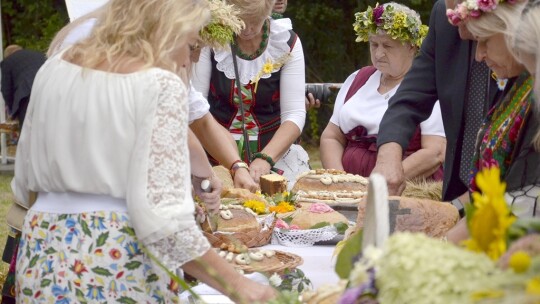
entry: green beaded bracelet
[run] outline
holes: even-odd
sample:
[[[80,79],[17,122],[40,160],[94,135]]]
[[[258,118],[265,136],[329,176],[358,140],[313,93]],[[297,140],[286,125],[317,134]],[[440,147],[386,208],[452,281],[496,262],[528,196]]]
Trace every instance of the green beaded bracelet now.
[[[264,153],[259,152],[255,152],[252,157],[252,162],[255,159],[259,158],[264,160],[268,162],[272,168],[273,167],[275,166],[275,163],[272,158],[268,155]]]

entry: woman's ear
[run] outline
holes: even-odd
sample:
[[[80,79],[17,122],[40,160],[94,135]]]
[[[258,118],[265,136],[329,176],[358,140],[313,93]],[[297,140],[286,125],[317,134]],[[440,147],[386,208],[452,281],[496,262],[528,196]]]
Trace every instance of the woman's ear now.
[[[418,52],[419,48],[412,44],[409,44],[409,50],[410,54],[414,57]]]

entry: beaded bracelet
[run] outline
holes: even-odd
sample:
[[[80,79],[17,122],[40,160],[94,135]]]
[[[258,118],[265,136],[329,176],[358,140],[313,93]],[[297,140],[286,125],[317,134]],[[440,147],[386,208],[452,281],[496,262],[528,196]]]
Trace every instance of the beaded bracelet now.
[[[252,157],[253,160],[258,158],[262,159],[266,161],[270,164],[271,167],[274,167],[275,165],[275,163],[271,157],[265,153],[257,152],[253,154]]]

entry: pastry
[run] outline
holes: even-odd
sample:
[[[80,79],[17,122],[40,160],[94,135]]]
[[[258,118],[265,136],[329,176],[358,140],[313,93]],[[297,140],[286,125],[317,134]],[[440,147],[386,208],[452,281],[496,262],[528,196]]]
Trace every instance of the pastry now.
[[[287,179],[279,174],[268,174],[260,177],[260,182],[261,192],[266,195],[271,196],[277,193],[281,193],[287,191]]]

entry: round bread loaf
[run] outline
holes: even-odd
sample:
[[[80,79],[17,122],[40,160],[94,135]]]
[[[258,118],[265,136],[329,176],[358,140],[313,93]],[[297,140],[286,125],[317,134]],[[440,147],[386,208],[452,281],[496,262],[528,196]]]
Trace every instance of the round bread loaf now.
[[[223,166],[219,165],[221,166],[215,166],[212,168],[214,172],[215,175],[221,180],[222,184],[222,189],[229,189],[234,188],[234,182],[229,170]]]
[[[319,169],[315,170],[311,170],[304,173],[299,176],[296,183],[293,188],[294,193],[301,190],[306,191],[359,191],[366,192],[367,188],[368,180],[360,175],[347,174],[345,171],[329,169]]]
[[[232,214],[232,219],[226,219],[221,216],[221,212],[213,216],[211,220],[214,224],[213,227],[215,227],[214,231],[225,232],[230,232],[235,233],[239,232],[246,233],[253,230],[258,231],[260,230],[260,226],[255,216],[242,209],[228,209]]]
[[[322,222],[327,222],[332,225],[339,222],[348,223],[347,218],[339,212],[332,210],[329,212],[321,213],[311,212],[310,209],[314,204],[307,204],[302,204],[302,208],[298,209],[291,214],[292,220],[290,225],[297,225],[301,229],[309,229],[315,225]],[[328,205],[327,207],[331,209]]]
[[[459,214],[457,209],[451,204],[442,202],[425,199],[402,197],[397,197],[393,196],[388,198],[390,223],[390,233],[397,231],[420,232],[424,233],[432,237],[441,237],[445,236],[447,231],[453,227],[459,221]],[[357,230],[363,227],[366,208],[366,200],[364,200],[358,205]]]

